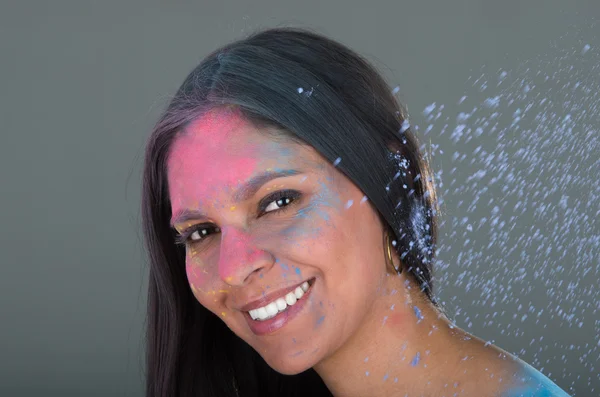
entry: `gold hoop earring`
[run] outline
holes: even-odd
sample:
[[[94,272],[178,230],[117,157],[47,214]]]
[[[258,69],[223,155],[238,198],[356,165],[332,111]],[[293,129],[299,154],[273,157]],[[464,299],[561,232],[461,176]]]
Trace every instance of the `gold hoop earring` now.
[[[389,262],[392,266],[397,274],[401,274],[402,270],[401,265],[397,266],[399,267],[394,266],[394,264],[392,254],[392,247],[391,240],[389,234],[387,234],[386,237],[386,251]]]

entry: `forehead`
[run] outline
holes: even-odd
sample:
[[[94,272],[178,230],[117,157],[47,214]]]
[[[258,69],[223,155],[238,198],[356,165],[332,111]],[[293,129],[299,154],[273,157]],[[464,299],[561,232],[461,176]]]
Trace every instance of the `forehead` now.
[[[312,148],[287,140],[274,139],[249,123],[238,112],[231,110],[213,111],[194,121],[173,142],[167,161],[167,175],[171,199],[174,207],[194,206],[194,200],[198,200],[211,194],[228,192],[244,183],[255,175],[268,169],[293,168],[313,171],[317,168],[321,168],[324,162]]]

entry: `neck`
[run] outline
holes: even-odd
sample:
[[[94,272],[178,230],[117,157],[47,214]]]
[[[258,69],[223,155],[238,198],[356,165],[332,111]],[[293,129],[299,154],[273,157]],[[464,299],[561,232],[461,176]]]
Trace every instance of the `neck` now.
[[[402,276],[388,276],[380,293],[363,325],[342,347],[314,367],[329,389],[335,396],[398,395],[429,395],[434,396],[459,394],[466,386],[465,381],[490,366],[490,359],[482,359],[484,342],[455,327],[419,290],[415,285]],[[499,350],[486,347],[485,355],[497,357]]]

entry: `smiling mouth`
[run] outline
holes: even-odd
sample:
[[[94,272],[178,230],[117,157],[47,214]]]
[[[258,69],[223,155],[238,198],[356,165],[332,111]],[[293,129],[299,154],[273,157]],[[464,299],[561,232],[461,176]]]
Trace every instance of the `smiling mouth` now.
[[[248,312],[253,321],[263,321],[271,319],[295,305],[298,301],[302,299],[315,282],[315,277],[309,280],[304,282],[293,291],[285,295],[262,307],[251,310]]]

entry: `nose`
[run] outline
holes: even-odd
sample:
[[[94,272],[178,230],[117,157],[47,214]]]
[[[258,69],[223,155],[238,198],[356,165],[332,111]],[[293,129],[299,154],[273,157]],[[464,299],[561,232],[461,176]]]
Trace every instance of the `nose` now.
[[[233,228],[222,228],[218,268],[220,278],[229,285],[234,286],[241,286],[249,282],[252,277],[257,275],[261,271],[266,271],[272,267],[275,261],[273,256],[268,252],[258,248],[249,234],[242,230]]]

